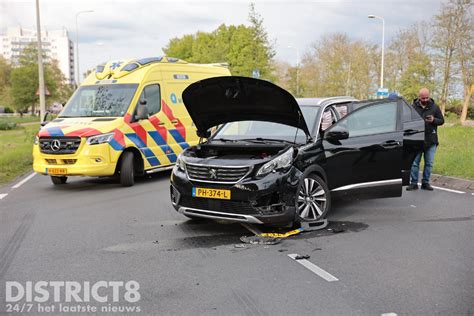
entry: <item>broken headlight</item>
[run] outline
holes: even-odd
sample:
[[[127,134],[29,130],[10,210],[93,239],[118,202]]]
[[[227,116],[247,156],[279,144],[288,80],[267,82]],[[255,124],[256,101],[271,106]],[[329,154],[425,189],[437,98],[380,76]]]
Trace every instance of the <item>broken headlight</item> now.
[[[293,160],[293,156],[294,150],[295,149],[291,148],[289,150],[263,165],[258,171],[256,175],[258,176],[262,176],[266,175],[275,170],[279,170],[288,168],[292,164]]]

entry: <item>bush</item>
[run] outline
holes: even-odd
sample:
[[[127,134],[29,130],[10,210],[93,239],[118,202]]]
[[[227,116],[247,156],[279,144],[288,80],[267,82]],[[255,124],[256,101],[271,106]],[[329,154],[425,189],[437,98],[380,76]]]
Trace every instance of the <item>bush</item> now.
[[[17,124],[14,122],[10,122],[2,120],[0,120],[0,130],[11,130],[17,127]]]
[[[9,107],[5,107],[4,109],[4,113],[14,113],[14,110],[13,109]]]

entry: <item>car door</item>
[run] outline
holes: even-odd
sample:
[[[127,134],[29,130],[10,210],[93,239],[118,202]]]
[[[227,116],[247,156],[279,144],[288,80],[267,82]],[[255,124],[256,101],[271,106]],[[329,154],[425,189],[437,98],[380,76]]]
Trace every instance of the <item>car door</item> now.
[[[322,141],[325,157],[323,165],[327,175],[328,184],[333,196],[344,195],[356,198],[373,198],[401,196],[402,177],[401,172],[403,148],[403,135],[401,117],[401,108],[397,100],[377,100],[369,102],[349,113],[329,128],[324,134]],[[345,138],[334,139],[333,135],[341,135],[345,133],[349,136]]]
[[[403,110],[402,112],[403,132],[403,146],[402,169],[402,179],[403,185],[408,185],[410,180],[410,172],[413,161],[417,153],[422,150],[424,141],[424,132],[425,124],[423,118],[417,113],[415,109],[402,98],[400,98],[399,103]]]

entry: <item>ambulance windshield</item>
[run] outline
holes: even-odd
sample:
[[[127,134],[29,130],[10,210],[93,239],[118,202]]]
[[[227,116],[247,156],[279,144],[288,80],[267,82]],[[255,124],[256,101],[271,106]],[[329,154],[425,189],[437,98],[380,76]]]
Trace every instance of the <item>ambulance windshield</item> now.
[[[64,110],[60,113],[59,117],[123,117],[127,111],[137,88],[139,84],[112,84],[108,85],[99,85],[83,86],[79,88],[65,106]]]

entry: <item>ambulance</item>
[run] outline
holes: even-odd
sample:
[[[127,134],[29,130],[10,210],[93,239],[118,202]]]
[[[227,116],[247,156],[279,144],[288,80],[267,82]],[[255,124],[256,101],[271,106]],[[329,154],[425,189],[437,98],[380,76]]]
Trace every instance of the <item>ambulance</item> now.
[[[194,64],[170,57],[153,57],[135,60],[115,61],[97,67],[95,71],[89,75],[73,95],[57,118],[42,127],[36,136],[33,148],[33,167],[35,172],[51,177],[53,184],[58,185],[66,183],[68,177],[75,176],[117,176],[123,186],[133,186],[135,177],[172,168],[179,154],[188,147],[197,144],[199,140],[195,127],[184,106],[181,95],[184,89],[192,83],[209,77],[229,76],[230,72],[225,64]]]

